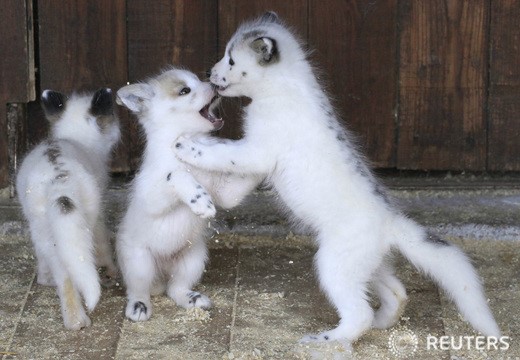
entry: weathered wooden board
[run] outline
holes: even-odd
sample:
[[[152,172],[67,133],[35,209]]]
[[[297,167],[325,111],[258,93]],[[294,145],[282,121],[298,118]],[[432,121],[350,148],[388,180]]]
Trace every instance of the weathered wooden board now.
[[[311,47],[316,48],[315,58],[325,71],[331,85],[330,94],[336,101],[339,111],[348,127],[358,136],[361,145],[375,166],[384,167],[395,167],[396,140],[397,72],[397,0],[388,0],[375,2],[367,0],[348,1],[332,0],[325,1],[311,0],[309,15],[309,40]]]
[[[9,183],[10,169],[15,159],[9,158],[9,143],[13,144],[14,139],[8,139],[8,133],[15,137],[17,132],[12,127],[17,124],[8,124],[7,103],[24,103],[35,99],[35,85],[32,28],[32,3],[19,0],[5,0],[2,4],[2,9],[0,13],[0,62],[0,189],[6,187]],[[16,153],[16,149],[11,149],[12,155]]]
[[[486,119],[485,115],[488,47],[487,28],[489,13],[488,2],[484,0],[466,1],[443,1],[439,0],[423,1],[406,0],[400,2],[400,23],[399,114],[399,133],[397,166],[402,169],[445,169],[486,170]]]
[[[491,50],[490,63],[489,100],[488,169],[498,171],[520,171],[520,165],[520,2],[515,0],[492,0],[491,5],[491,18],[490,41]]]

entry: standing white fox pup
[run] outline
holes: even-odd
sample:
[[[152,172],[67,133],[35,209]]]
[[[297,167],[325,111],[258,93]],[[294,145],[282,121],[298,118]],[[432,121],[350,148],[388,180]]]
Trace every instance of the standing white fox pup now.
[[[499,336],[500,332],[487,303],[479,277],[462,251],[438,237],[428,234],[423,228],[407,218],[392,206],[383,189],[373,176],[351,140],[350,134],[340,125],[339,119],[307,59],[307,55],[297,38],[282,24],[274,13],[268,13],[261,18],[241,26],[228,42],[224,56],[212,69],[210,79],[222,96],[247,96],[253,100],[244,111],[245,136],[242,140],[220,144],[203,144],[191,139],[180,138],[173,148],[178,157],[188,164],[207,170],[267,176],[280,198],[298,222],[307,226],[314,232],[319,247],[315,261],[321,287],[340,315],[340,323],[336,329],[305,337],[303,341],[345,339],[353,342],[371,327],[388,328],[398,320],[407,298],[404,287],[395,276],[387,258],[392,248],[399,250],[417,267],[433,278],[455,302],[463,316],[479,331],[486,335]],[[369,283],[382,305],[375,313],[368,301]]]
[[[45,90],[42,94],[42,105],[51,126],[51,135],[28,154],[18,172],[16,185],[19,199],[24,213],[29,223],[31,236],[38,263],[37,280],[39,284],[57,287],[65,328],[77,330],[92,324],[82,304],[82,297],[89,312],[94,309],[100,297],[101,289],[97,266],[106,266],[108,276],[117,276],[117,270],[113,262],[108,232],[103,221],[101,200],[108,181],[108,164],[112,147],[119,140],[120,134],[118,120],[113,110],[112,93],[110,89],[101,89],[92,95],[73,95],[69,98],[55,91]]]
[[[117,256],[127,289],[127,299],[126,316],[133,321],[147,321],[152,313],[150,296],[164,292],[180,306],[186,308],[194,307],[209,308],[212,304],[208,297],[192,290],[202,276],[207,258],[206,236],[208,231],[208,220],[203,219],[215,216],[215,206],[212,199],[223,208],[237,205],[254,187],[259,181],[252,179],[192,170],[171,155],[171,142],[181,135],[189,136],[202,135],[221,128],[224,122],[211,112],[216,102],[214,88],[208,83],[203,83],[192,72],[172,68],[146,82],[129,85],[118,90],[118,103],[125,106],[137,115],[146,135],[146,144],[141,167],[132,184],[129,206],[120,226],[117,237]]]

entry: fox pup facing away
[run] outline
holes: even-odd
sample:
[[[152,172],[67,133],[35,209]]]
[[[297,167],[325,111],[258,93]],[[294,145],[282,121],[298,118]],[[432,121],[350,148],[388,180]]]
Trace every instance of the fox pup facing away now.
[[[315,262],[320,285],[340,315],[339,326],[329,331],[304,337],[303,341],[356,340],[371,327],[384,328],[392,326],[398,319],[406,301],[406,291],[387,260],[392,249],[398,250],[418,268],[435,280],[455,302],[459,310],[475,329],[489,336],[499,336],[500,332],[487,303],[479,277],[467,257],[455,246],[431,234],[396,209],[356,148],[348,131],[341,126],[339,118],[308,60],[306,52],[294,34],[271,12],[262,17],[242,25],[227,44],[223,58],[213,67],[210,79],[222,96],[247,96],[253,100],[244,110],[244,139],[222,144],[204,144],[193,139],[181,138],[174,142],[173,150],[179,159],[190,165],[209,171],[220,171],[244,174],[262,174],[267,177],[283,202],[298,223],[306,225],[316,236],[318,247]],[[370,287],[382,304],[374,313],[367,298]]]
[[[208,220],[203,219],[215,216],[215,204],[228,208],[237,205],[259,182],[255,179],[193,170],[172,156],[170,148],[173,140],[179,136],[203,136],[222,127],[223,121],[212,113],[217,101],[213,87],[208,83],[201,82],[192,72],[178,69],[170,69],[145,82],[129,85],[119,89],[117,101],[136,114],[146,136],[146,143],[141,167],[133,181],[128,208],[119,228],[117,239],[117,255],[127,290],[128,301],[125,313],[128,318],[134,321],[147,321],[152,313],[151,294],[159,294],[164,292],[180,306],[186,308],[194,307],[209,308],[212,303],[207,296],[192,290],[202,276],[207,258],[206,236],[208,229]]]
[[[108,232],[103,221],[102,210],[102,197],[108,182],[108,164],[112,148],[120,138],[119,124],[113,108],[112,93],[110,89],[101,89],[92,95],[73,95],[69,98],[58,92],[46,90],[42,93],[42,105],[51,126],[51,134],[48,139],[34,148],[23,161],[17,176],[16,187],[23,212],[29,223],[31,237],[37,258],[37,282],[43,285],[56,286],[61,305],[61,310],[65,328],[77,330],[92,324],[82,304],[82,297],[89,312],[94,309],[100,297],[101,289],[97,266],[106,266],[108,276],[115,277],[118,273],[113,261]]]

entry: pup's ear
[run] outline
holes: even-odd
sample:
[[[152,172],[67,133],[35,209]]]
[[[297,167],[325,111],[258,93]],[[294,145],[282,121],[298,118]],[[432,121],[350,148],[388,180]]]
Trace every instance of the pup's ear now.
[[[267,11],[269,12],[264,13],[260,19],[261,22],[270,23],[275,23],[279,24],[281,23],[278,16],[276,12],[272,11]]]
[[[93,116],[110,115],[113,113],[113,107],[112,90],[109,88],[103,88],[96,91],[92,98],[90,110]]]
[[[41,97],[41,103],[47,119],[51,122],[53,122],[57,120],[63,112],[65,108],[66,102],[66,96],[61,93],[51,90],[43,90]]]
[[[117,104],[127,107],[130,110],[135,113],[140,113],[146,109],[146,102],[154,97],[154,92],[151,86],[147,84],[141,84],[140,83],[136,84],[128,85],[122,88],[117,91],[117,96],[116,100]]]
[[[279,54],[276,41],[274,39],[267,37],[261,37],[254,40],[250,45],[250,46],[256,53],[260,55],[260,60],[261,64],[267,64],[272,63],[277,61]]]

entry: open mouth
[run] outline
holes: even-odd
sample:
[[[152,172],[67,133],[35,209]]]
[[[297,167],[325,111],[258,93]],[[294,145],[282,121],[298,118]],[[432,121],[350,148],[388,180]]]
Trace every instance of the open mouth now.
[[[221,129],[224,124],[224,122],[220,116],[215,114],[214,111],[217,107],[220,99],[218,96],[214,96],[209,103],[202,108],[199,112],[201,116],[205,118],[213,124],[215,130],[217,130]]]
[[[218,92],[222,92],[226,90],[230,85],[231,84],[229,84],[225,86],[219,85],[212,82],[211,84],[215,90],[216,89]]]

